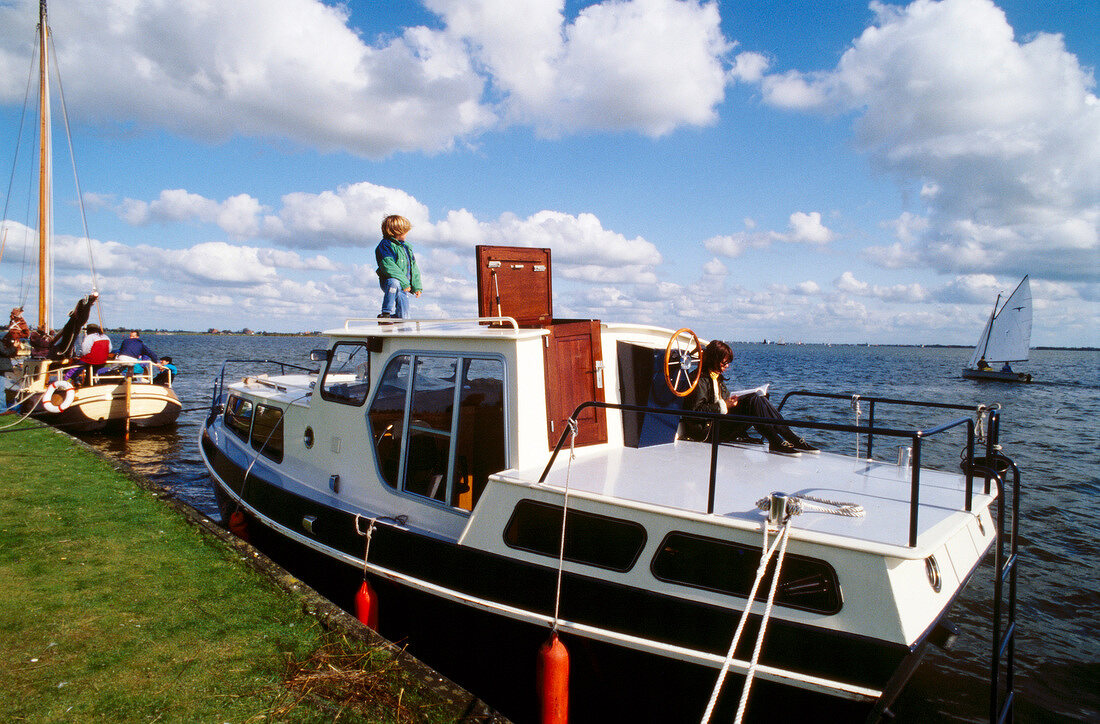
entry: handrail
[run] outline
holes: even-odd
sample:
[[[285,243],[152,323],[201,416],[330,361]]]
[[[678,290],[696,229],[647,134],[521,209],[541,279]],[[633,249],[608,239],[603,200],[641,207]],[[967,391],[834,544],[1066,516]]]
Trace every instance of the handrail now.
[[[394,325],[413,325],[416,331],[422,331],[467,325],[498,324],[509,324],[514,332],[519,332],[518,322],[511,316],[493,316],[486,317],[445,319],[433,318],[418,319],[406,318],[349,318],[345,320],[344,328],[347,332],[352,328],[352,324],[373,324],[381,329],[388,328]]]
[[[1016,617],[1019,526],[1020,471],[1014,462],[997,451],[980,464],[976,462],[972,467],[988,481],[996,481],[998,490],[998,505],[996,523],[996,541],[994,551],[994,582],[988,711],[990,724],[1012,721],[1014,716],[1014,675],[1015,641],[1017,630]],[[1012,517],[1008,534],[1008,554],[1005,553],[1006,533],[1007,475],[1012,472],[1011,494]],[[1002,658],[1004,662],[1004,690],[1002,698],[1001,685]],[[1004,591],[1007,579],[1008,597],[1006,603]],[[1002,619],[1007,616],[1006,624],[1002,629]]]
[[[915,406],[930,408],[966,410],[972,410],[980,414],[986,410],[995,409],[983,404],[975,405],[899,399],[860,395],[853,393],[830,393],[805,390],[795,390],[785,394],[776,409],[781,411],[789,398],[797,396],[850,400],[854,403],[859,402],[869,402],[868,423],[873,429],[874,424],[876,403]],[[873,451],[873,433],[868,431],[867,440],[867,457],[871,459]]]
[[[218,401],[224,392],[226,367],[231,363],[269,364],[280,365],[280,374],[285,374],[288,367],[310,374],[315,374],[319,372],[319,369],[310,368],[297,364],[279,360],[261,359],[228,359],[223,362],[220,373],[216,379],[211,404],[211,413],[214,414]]]
[[[923,440],[962,425],[966,426],[967,443],[966,447],[968,460],[974,460],[975,421],[968,417],[947,422],[927,430],[910,430],[846,424],[784,419],[780,424],[790,427],[883,435],[910,439],[912,445],[911,484],[908,547],[916,547],[917,541],[919,504],[921,447]],[[576,419],[585,408],[596,408],[674,416],[690,419],[739,422],[749,424],[776,425],[778,420],[751,416],[670,409],[595,401],[588,401],[576,406],[570,419]],[[711,452],[709,477],[707,514],[712,515],[714,511],[717,469],[717,457],[721,437],[715,434],[710,436]],[[544,483],[571,430],[570,426],[565,426],[538,481]],[[964,503],[965,510],[972,511],[974,465],[964,465],[966,480]],[[994,409],[991,419],[988,451],[994,450],[993,441],[999,429],[999,416]],[[966,409],[971,408],[934,402],[931,407]],[[989,479],[986,478],[986,492],[989,493]],[[820,393],[814,396],[830,396],[830,393]],[[907,404],[922,404],[914,401],[903,401]]]

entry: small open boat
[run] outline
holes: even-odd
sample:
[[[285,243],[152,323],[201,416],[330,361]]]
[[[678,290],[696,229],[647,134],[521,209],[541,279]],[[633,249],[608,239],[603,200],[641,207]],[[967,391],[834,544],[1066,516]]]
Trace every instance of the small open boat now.
[[[1029,278],[1025,276],[1004,304],[1000,305],[1001,294],[999,294],[973,353],[962,373],[963,378],[1012,382],[1032,382],[1031,374],[1012,371],[1010,363],[1028,361],[1032,324],[1032,301]]]
[[[679,433],[682,419],[709,416],[684,409],[685,389],[698,382],[698,338],[690,331],[552,317],[549,249],[477,247],[480,317],[463,320],[352,320],[326,333],[329,345],[310,356],[320,369],[285,362],[276,373],[265,360],[235,382],[223,370],[199,444],[225,519],[235,531],[291,549],[305,560],[305,579],[363,575],[382,623],[403,615],[413,631],[468,647],[472,663],[443,672],[463,684],[475,668],[492,682],[533,663],[538,640],[554,631],[571,650],[570,688],[576,721],[629,720],[628,710],[651,721],[699,721],[706,711],[731,721],[741,693],[757,692],[771,706],[809,696],[814,713],[837,705],[844,720],[878,720],[902,689],[930,644],[949,642],[958,631],[947,618],[952,605],[991,547],[1001,552],[1004,483],[1016,469],[997,447],[1001,411],[992,408],[859,397],[872,408],[868,425],[788,420],[803,433],[815,429],[852,431],[866,441],[865,454],[776,455],[756,444],[687,441]],[[955,415],[932,428],[908,431],[875,425],[875,404],[928,406]],[[964,452],[961,472],[922,468],[922,449],[950,440]],[[871,452],[891,443],[908,451],[896,460],[875,460]],[[851,394],[796,392],[812,400],[852,402]],[[504,655],[505,649],[535,641],[526,655]],[[504,710],[516,719],[531,720],[532,712]],[[764,638],[758,661],[752,655],[756,637]]]
[[[170,377],[161,385],[154,382],[156,372],[148,361],[115,359],[105,364],[84,365],[74,360],[77,336],[98,299],[98,292],[94,291],[77,303],[64,325],[53,338],[48,360],[22,356],[15,360],[9,373],[13,383],[5,390],[6,406],[68,430],[87,431],[116,428],[126,432],[132,427],[154,427],[174,423],[181,409],[180,401],[171,387]],[[39,134],[38,141],[38,245],[37,265],[38,279],[38,324],[48,331],[52,329],[53,208],[52,151],[49,74],[51,45],[45,0],[40,0],[37,44]],[[78,374],[82,381],[74,384]]]

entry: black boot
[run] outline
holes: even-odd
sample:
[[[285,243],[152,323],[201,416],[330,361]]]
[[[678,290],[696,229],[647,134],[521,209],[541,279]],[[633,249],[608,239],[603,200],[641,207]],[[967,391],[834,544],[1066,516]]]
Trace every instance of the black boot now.
[[[812,454],[819,454],[820,450],[812,445],[788,428],[780,426],[779,431],[783,438],[797,451]]]
[[[769,442],[769,452],[795,457],[800,456],[801,452],[788,442],[782,438],[782,436],[769,426],[765,428],[757,428]]]

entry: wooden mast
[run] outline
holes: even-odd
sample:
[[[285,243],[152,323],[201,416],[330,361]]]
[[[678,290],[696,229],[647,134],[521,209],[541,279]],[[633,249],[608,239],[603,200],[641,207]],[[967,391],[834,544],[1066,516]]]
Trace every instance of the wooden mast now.
[[[51,261],[50,252],[52,184],[51,179],[52,153],[48,74],[48,48],[49,34],[47,20],[46,0],[40,0],[38,32],[40,49],[39,56],[40,141],[39,156],[40,163],[39,176],[38,233],[39,237],[39,267],[38,322],[45,325],[47,329],[52,329],[50,314],[50,294],[53,286],[49,283]]]

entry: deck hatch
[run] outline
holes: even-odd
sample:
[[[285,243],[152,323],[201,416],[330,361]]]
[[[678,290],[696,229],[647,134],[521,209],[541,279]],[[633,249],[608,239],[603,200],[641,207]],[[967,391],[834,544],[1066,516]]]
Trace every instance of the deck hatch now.
[[[565,560],[617,571],[626,572],[633,567],[647,540],[645,528],[636,522],[608,517],[588,512],[570,509],[566,523]],[[532,500],[521,500],[516,506],[504,532],[504,540],[507,546],[555,558],[559,557],[562,507]]]
[[[659,580],[743,597],[747,597],[755,578],[761,552],[759,547],[672,531],[667,535],[652,563],[652,572]],[[830,615],[838,613],[842,606],[842,597],[835,570],[826,561],[789,553],[784,558],[776,599],[778,604],[792,608]],[[772,576],[770,572],[758,588],[757,600],[766,600]]]

